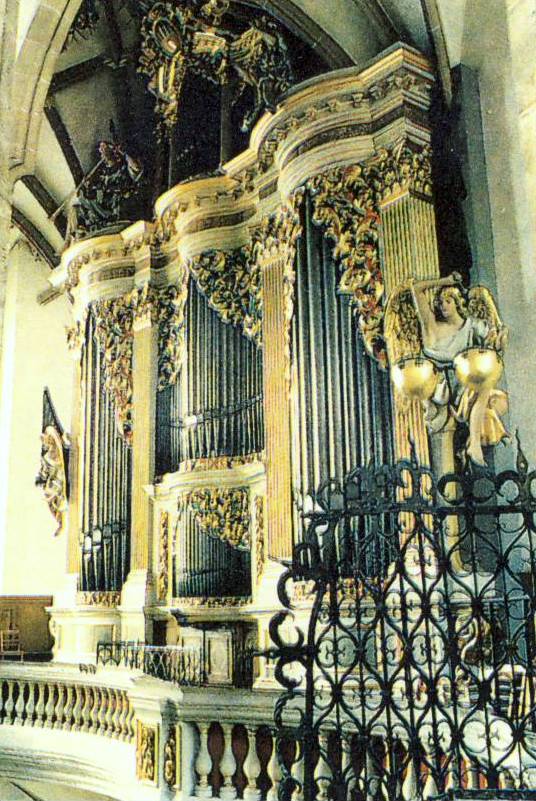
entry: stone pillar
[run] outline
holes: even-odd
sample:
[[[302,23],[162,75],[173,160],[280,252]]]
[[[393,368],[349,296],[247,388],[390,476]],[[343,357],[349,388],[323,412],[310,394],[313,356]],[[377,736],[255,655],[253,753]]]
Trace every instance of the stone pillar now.
[[[154,323],[154,300],[148,292],[141,290],[139,303],[134,313],[133,330],[133,347],[132,444],[131,535],[131,566],[129,575],[123,587],[121,603],[122,639],[146,639],[146,632],[144,608],[151,585],[152,523],[152,501],[146,489],[154,480],[156,398],[158,374],[158,327]]]
[[[274,217],[263,221],[254,251],[263,273],[263,324],[264,408],[266,462],[268,555],[278,558],[289,558],[292,553],[292,515],[290,389],[290,326],[293,310],[293,297],[295,241],[299,233],[298,221],[294,210],[289,207],[284,209]]]

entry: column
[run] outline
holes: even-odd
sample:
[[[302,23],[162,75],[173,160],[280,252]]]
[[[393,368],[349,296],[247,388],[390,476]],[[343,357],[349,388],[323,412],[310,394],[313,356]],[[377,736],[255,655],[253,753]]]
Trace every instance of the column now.
[[[131,537],[131,569],[123,589],[121,603],[121,639],[150,639],[150,634],[147,630],[144,612],[148,590],[151,586],[151,573],[153,542],[152,502],[145,488],[154,481],[156,396],[158,375],[158,327],[154,322],[155,315],[153,305],[156,301],[147,285],[141,290],[136,290],[139,294],[134,312],[133,327],[132,382],[132,440]]]
[[[386,193],[380,202],[382,249],[382,269],[386,301],[395,289],[410,278],[421,279],[439,277],[439,265],[434,206],[432,202],[431,185],[427,180],[419,184],[420,192],[415,188],[416,178],[415,173],[410,173],[406,183],[401,186],[396,184],[398,190]],[[395,459],[409,456],[409,435],[413,438],[418,458],[422,464],[430,464],[429,446],[422,405],[418,402],[409,402],[394,392],[395,443]],[[430,175],[429,152],[424,150],[414,156],[416,163],[414,169],[421,165],[425,174]],[[445,434],[452,436],[452,431]]]
[[[276,558],[289,558],[292,553],[292,497],[290,401],[290,327],[293,311],[293,297],[295,241],[300,232],[294,208],[288,207],[283,209],[278,215],[263,222],[258,243],[254,251],[263,272],[263,322],[262,327],[263,349],[265,436],[267,492],[267,523],[269,555]]]

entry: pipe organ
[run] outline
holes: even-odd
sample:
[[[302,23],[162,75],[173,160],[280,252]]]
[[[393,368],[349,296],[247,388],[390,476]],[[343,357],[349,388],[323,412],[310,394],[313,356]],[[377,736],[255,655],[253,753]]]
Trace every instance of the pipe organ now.
[[[198,288],[195,280],[190,280],[185,310],[185,357],[187,369],[182,372],[182,381],[163,389],[157,398],[157,475],[175,471],[185,461],[224,456],[239,456],[262,451],[264,444],[263,400],[262,387],[262,350],[237,328],[223,321]]]
[[[80,541],[81,549],[80,572],[80,587],[82,591],[119,591],[129,571],[130,543],[131,455],[129,444],[118,429],[117,414],[112,396],[107,388],[105,344],[98,336],[95,315],[91,309],[87,316],[85,340],[82,356],[82,381],[84,389],[84,413],[83,452],[84,456],[82,478],[83,487]]]
[[[391,289],[412,275],[437,274],[435,234],[427,115],[433,78],[426,60],[409,47],[394,48],[361,72],[354,68],[320,76],[294,88],[273,113],[264,115],[253,130],[248,150],[227,164],[221,174],[182,182],[156,200],[154,222],[138,222],[123,230],[76,242],[64,252],[54,280],[73,297],[74,326],[69,336],[81,344],[75,375],[81,401],[71,430],[79,432],[70,461],[69,571],[78,573],[78,590],[94,593],[92,616],[104,605],[108,621],[121,626],[123,639],[146,636],[150,621],[177,612],[206,619],[269,614],[280,560],[289,558],[304,529],[300,509],[319,485],[371,462],[381,464],[410,454],[410,435],[425,462],[427,445],[421,409],[391,393],[383,313]],[[366,574],[380,579],[396,556],[379,544],[367,554]]]

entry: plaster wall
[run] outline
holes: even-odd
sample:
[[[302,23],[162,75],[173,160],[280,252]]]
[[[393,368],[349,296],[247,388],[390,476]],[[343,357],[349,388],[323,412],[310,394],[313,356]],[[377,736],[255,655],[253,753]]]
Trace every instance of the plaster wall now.
[[[3,387],[4,401],[0,426],[2,441],[0,470],[2,489],[0,500],[0,551],[3,555],[0,592],[6,594],[53,594],[65,570],[66,550],[66,533],[54,538],[55,522],[44,500],[41,489],[35,486],[35,478],[39,469],[43,388],[48,386],[59,417],[66,430],[70,429],[72,365],[65,341],[65,326],[69,321],[67,303],[64,296],[45,306],[38,305],[36,298],[39,292],[47,288],[48,267],[34,258],[25,243],[20,242],[10,252],[8,263],[8,307],[4,326],[5,357],[3,367]]]
[[[536,54],[532,45],[536,31],[532,31],[534,0],[473,0],[459,6],[460,17],[453,21],[449,15],[450,0],[439,3],[452,67],[459,59],[462,80],[461,115],[466,134],[465,171],[467,197],[465,206],[473,256],[473,282],[481,281],[496,292],[501,314],[510,331],[510,341],[506,358],[506,382],[510,397],[510,428],[519,430],[526,453],[532,463],[536,462],[536,417],[533,410],[531,386],[532,376],[528,370],[532,354],[536,351],[536,327],[533,323],[533,307],[536,296],[536,285],[534,216],[536,212],[536,127],[534,123],[536,87],[529,91],[528,84],[536,75]],[[525,118],[532,124],[523,125]]]

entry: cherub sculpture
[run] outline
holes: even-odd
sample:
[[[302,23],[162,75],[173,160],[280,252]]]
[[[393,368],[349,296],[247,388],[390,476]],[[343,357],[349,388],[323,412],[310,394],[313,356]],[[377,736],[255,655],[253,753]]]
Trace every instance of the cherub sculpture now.
[[[432,435],[455,429],[460,424],[466,424],[469,429],[465,449],[467,458],[478,465],[485,465],[483,446],[494,446],[509,436],[500,418],[506,413],[508,405],[506,392],[495,388],[502,372],[501,355],[506,346],[508,332],[500,319],[492,295],[485,287],[476,286],[464,292],[459,274],[454,273],[449,277],[420,281],[410,280],[396,289],[386,307],[385,325],[393,382],[403,393],[424,403],[427,427]]]

